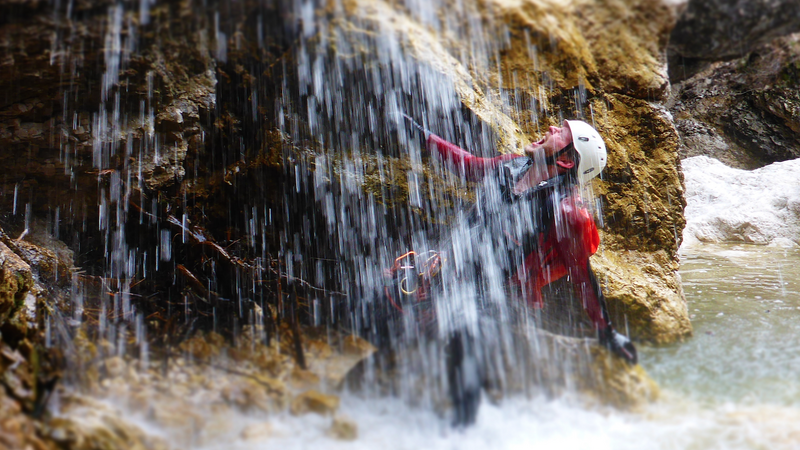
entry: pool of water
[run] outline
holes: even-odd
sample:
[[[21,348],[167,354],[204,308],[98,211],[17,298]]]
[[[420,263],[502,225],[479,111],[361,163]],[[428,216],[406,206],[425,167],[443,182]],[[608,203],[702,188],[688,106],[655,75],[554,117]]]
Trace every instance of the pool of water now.
[[[681,275],[695,333],[694,337],[682,343],[663,348],[643,348],[642,363],[663,388],[711,406],[729,402],[741,405],[770,405],[800,408],[800,250],[793,248],[735,245],[706,245],[684,251],[681,257]]]

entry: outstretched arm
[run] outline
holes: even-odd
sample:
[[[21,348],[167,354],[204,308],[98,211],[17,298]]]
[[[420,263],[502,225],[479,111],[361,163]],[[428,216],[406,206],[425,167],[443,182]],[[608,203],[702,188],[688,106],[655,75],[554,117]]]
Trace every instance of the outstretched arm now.
[[[479,181],[491,170],[497,167],[503,162],[519,157],[519,155],[511,154],[502,155],[492,158],[485,158],[477,157],[465,150],[431,133],[427,139],[427,144],[429,151],[436,150],[442,160],[448,165],[449,169],[455,173],[463,176],[469,181]]]

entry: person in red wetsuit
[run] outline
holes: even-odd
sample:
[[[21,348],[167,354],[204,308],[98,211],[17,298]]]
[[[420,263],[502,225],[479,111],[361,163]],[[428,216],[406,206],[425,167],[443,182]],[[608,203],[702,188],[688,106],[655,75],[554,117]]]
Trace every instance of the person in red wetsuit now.
[[[541,140],[524,147],[525,155],[509,154],[488,158],[479,157],[433,134],[425,133],[428,150],[436,153],[449,169],[470,181],[482,181],[490,174],[497,177],[502,202],[513,203],[524,199],[539,198],[530,212],[538,217],[539,223],[534,232],[503,231],[508,237],[505,241],[510,248],[517,247],[522,250],[522,260],[511,264],[509,282],[520,287],[529,305],[540,309],[543,304],[541,292],[542,287],[567,275],[575,287],[584,309],[597,330],[599,342],[632,364],[637,364],[637,352],[630,340],[613,328],[608,315],[601,287],[591,267],[590,258],[597,250],[600,242],[594,219],[584,206],[579,193],[580,187],[599,175],[606,165],[607,154],[605,144],[597,131],[584,121],[565,120],[561,127],[551,126]]]
[[[476,205],[443,229],[431,242],[432,250],[421,253],[410,251],[397,258],[384,275],[384,295],[389,301],[376,304],[375,323],[390,336],[410,327],[425,331],[434,322],[450,329],[436,336],[445,346],[447,384],[453,409],[453,425],[460,427],[476,422],[483,384],[488,381],[494,354],[503,350],[492,337],[495,323],[502,327],[505,322],[494,320],[508,298],[520,296],[532,308],[541,308],[543,304],[541,288],[556,280],[568,276],[597,332],[600,343],[631,364],[637,364],[637,351],[627,337],[614,330],[608,315],[601,287],[591,267],[590,258],[597,250],[600,242],[594,219],[584,206],[579,193],[606,165],[606,147],[598,132],[584,121],[565,121],[561,127],[550,127],[542,139],[525,147],[523,155],[512,154],[486,158],[479,157],[427,131],[405,114],[405,119],[421,133],[429,151],[451,171],[470,181],[483,183],[483,189],[476,190]],[[467,311],[479,316],[472,327],[460,318]],[[382,341],[391,346],[398,342],[390,338]]]
[[[510,238],[511,245],[524,246],[524,262],[511,271],[511,282],[520,286],[529,305],[535,308],[542,308],[541,287],[568,275],[574,285],[586,312],[597,330],[600,343],[634,365],[638,361],[635,348],[628,338],[614,330],[609,319],[602,290],[592,269],[589,257],[597,251],[599,244],[599,235],[593,218],[584,206],[579,194],[579,188],[601,173],[606,164],[607,154],[605,144],[597,131],[584,121],[566,120],[561,127],[551,126],[541,140],[524,147],[525,155],[508,154],[490,158],[477,157],[463,149],[433,134],[426,136],[428,150],[436,152],[449,169],[471,181],[480,181],[490,174],[497,175],[503,200],[511,203],[527,197],[539,196],[547,199],[537,203],[542,224],[535,233],[528,233]]]

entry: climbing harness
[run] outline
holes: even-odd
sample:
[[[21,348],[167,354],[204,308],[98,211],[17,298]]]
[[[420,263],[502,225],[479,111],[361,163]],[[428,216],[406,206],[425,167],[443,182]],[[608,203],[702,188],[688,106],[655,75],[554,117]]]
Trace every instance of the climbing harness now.
[[[396,286],[396,290],[405,297],[414,296],[417,303],[427,299],[432,281],[440,274],[442,265],[447,259],[439,252],[434,250],[418,253],[412,250],[396,258],[391,268],[387,269],[385,274],[388,282],[385,287],[385,293],[393,307],[400,312],[404,312],[402,305],[395,300],[391,288]]]

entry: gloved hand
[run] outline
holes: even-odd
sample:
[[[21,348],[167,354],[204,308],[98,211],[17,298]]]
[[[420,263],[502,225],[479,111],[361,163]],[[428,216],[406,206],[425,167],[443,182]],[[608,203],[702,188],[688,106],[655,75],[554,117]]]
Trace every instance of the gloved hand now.
[[[624,359],[629,363],[634,365],[637,364],[638,360],[637,352],[633,344],[627,336],[619,333],[610,326],[609,326],[604,329],[599,331],[599,343],[607,348],[617,355]]]

